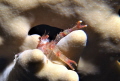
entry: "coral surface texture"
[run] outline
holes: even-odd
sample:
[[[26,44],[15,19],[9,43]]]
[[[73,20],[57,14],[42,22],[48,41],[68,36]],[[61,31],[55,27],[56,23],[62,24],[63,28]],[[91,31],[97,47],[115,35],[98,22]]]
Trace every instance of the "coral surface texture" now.
[[[120,62],[119,64],[120,56],[120,0],[0,0],[0,81],[120,81]],[[69,31],[64,31],[58,35],[58,36],[50,45],[47,43],[49,40],[37,34],[32,35],[28,35],[29,30],[38,25],[46,25],[59,28],[62,30],[67,30]],[[84,26],[84,28],[79,29],[81,30],[75,30],[80,25],[80,27]],[[44,44],[48,44],[49,46],[43,47]],[[73,63],[77,66],[73,66],[72,62]],[[76,24],[79,21],[80,24]],[[73,28],[72,30],[67,28]],[[42,38],[46,40],[44,42]],[[52,31],[53,33],[57,31]],[[41,44],[38,44],[38,40],[39,42]],[[71,31],[74,29],[75,31]]]

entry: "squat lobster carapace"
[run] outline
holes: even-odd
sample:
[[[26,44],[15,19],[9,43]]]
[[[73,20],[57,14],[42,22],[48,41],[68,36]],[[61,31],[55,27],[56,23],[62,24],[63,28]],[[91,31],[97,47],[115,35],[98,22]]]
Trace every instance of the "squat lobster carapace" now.
[[[40,40],[38,45],[37,48],[43,51],[43,53],[47,56],[51,54],[54,54],[61,60],[66,64],[73,70],[74,70],[73,66],[70,64],[75,64],[73,65],[77,66],[77,63],[75,61],[71,60],[64,55],[59,49],[56,44],[61,40],[59,39],[61,39],[67,35],[71,32],[75,30],[77,30],[88,26],[86,25],[81,25],[82,21],[78,21],[77,24],[78,25],[76,25],[70,29],[67,29],[62,32],[61,32],[56,36],[55,40],[51,41],[49,41],[48,37],[50,36],[48,35],[44,35],[38,39]]]

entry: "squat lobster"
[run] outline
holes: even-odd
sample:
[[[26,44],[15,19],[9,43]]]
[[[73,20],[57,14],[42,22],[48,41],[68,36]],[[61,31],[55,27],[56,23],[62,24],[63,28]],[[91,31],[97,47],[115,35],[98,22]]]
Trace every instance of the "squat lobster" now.
[[[50,35],[45,35],[39,38],[39,40],[40,40],[38,45],[37,48],[43,51],[43,52],[46,56],[50,54],[54,54],[66,64],[73,70],[74,70],[73,66],[70,64],[73,64],[77,66],[77,63],[75,61],[71,60],[64,55],[59,49],[56,44],[61,40],[59,39],[61,39],[67,35],[71,32],[75,30],[77,30],[88,26],[86,25],[81,25],[82,21],[78,21],[76,25],[70,29],[67,29],[62,32],[61,32],[56,36],[55,40],[51,41],[50,42],[48,38],[49,36]]]

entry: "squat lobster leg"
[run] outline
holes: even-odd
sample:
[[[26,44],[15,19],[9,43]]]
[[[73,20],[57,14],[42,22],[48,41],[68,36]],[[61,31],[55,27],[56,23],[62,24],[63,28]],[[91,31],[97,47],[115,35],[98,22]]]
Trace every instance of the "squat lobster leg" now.
[[[59,42],[60,40],[61,39],[70,33],[75,30],[78,30],[82,28],[87,27],[87,25],[81,25],[82,21],[78,21],[76,25],[73,27],[69,29],[64,30],[64,31],[59,33],[56,37],[54,41]]]
[[[66,64],[73,70],[74,70],[73,66],[70,64],[75,64],[73,65],[77,66],[77,63],[75,61],[71,60],[64,55],[59,49],[56,45],[55,48],[53,50],[54,54]]]

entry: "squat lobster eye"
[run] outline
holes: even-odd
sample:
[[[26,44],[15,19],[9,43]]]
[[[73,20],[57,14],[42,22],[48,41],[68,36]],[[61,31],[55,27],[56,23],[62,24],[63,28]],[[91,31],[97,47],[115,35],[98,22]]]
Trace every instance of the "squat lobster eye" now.
[[[86,25],[81,25],[82,21],[78,21],[77,23],[73,28],[64,30],[64,31],[59,33],[56,37],[55,40],[54,40],[50,42],[48,38],[50,36],[48,35],[43,35],[43,36],[39,38],[39,43],[37,47],[38,49],[42,50],[45,55],[47,56],[51,54],[54,54],[55,55],[66,64],[73,70],[74,70],[73,66],[70,64],[73,64],[77,66],[77,63],[75,61],[71,60],[64,55],[59,49],[56,44],[61,40],[59,39],[61,39],[65,36],[72,32],[72,31],[77,30],[88,26]]]

